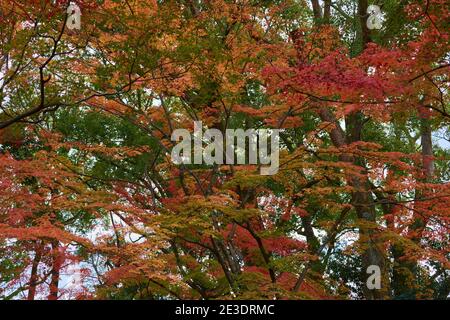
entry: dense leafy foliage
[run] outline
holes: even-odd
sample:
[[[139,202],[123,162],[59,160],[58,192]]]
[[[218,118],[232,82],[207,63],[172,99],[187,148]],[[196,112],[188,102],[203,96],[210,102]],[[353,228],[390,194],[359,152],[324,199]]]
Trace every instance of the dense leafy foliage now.
[[[449,226],[450,221],[449,146],[450,9],[446,0],[382,0],[383,26],[379,31],[366,28],[368,0],[272,0],[132,0],[74,1],[82,10],[81,30],[69,30],[66,26],[68,1],[1,0],[0,9],[0,296],[4,299],[344,299],[445,299],[450,295]],[[258,165],[175,165],[170,158],[172,132],[179,127],[193,130],[193,122],[201,120],[206,128],[281,129],[280,171],[274,176],[260,176]],[[381,268],[382,289],[368,289],[366,269],[373,264]]]

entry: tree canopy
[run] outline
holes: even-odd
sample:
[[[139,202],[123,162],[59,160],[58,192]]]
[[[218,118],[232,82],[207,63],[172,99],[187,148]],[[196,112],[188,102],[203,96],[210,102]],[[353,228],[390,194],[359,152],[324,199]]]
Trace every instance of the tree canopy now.
[[[447,0],[124,0],[75,0],[81,14],[81,29],[68,28],[68,0],[1,0],[0,9],[0,299],[447,299],[450,294],[450,174],[449,161],[450,9]],[[274,175],[260,175],[260,164],[175,164],[170,156],[175,143],[171,138],[176,129],[194,130],[194,120],[223,133],[228,129],[280,129],[279,171]],[[369,29],[367,21],[371,4],[378,5],[382,13],[381,29]],[[381,288],[369,288],[370,266],[380,267]]]

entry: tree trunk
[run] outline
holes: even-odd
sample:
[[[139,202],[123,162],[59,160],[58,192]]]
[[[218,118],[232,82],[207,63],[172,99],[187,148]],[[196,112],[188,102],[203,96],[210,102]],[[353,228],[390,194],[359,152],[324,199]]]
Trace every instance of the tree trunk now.
[[[60,271],[62,264],[62,259],[61,255],[59,251],[59,243],[58,241],[54,241],[53,243],[52,241],[52,249],[53,257],[52,261],[51,280],[49,288],[50,294],[49,292],[48,300],[57,300],[58,298],[58,291],[60,275]]]
[[[359,222],[359,241],[362,251],[361,257],[362,267],[361,273],[362,289],[365,298],[370,300],[377,299],[384,299],[388,297],[389,287],[389,279],[384,256],[382,249],[377,240],[376,219],[376,213],[373,198],[371,193],[370,182],[366,172],[365,178],[349,177],[347,182],[355,189],[352,195],[352,200]],[[334,127],[330,134],[331,141],[335,147],[340,148],[350,143],[362,141],[361,134],[365,120],[363,115],[360,111],[347,116],[345,132],[341,127],[332,112],[327,107],[319,109],[319,115],[323,121],[334,124]],[[361,30],[360,36],[361,42],[361,52],[371,40],[370,31],[366,26],[368,0],[358,0],[358,13]],[[369,290],[366,284],[370,276],[367,271],[370,266],[378,266],[381,272],[382,284],[381,289],[377,289]],[[341,155],[339,159],[365,168],[364,159],[347,155]],[[322,21],[322,12],[318,2],[313,0],[312,3],[315,20],[317,27]],[[330,5],[327,0],[325,7]]]
[[[415,299],[419,288],[418,262],[407,258],[404,247],[400,244],[394,244],[392,251],[394,259],[393,276],[395,285],[393,286],[395,298],[404,299]],[[434,166],[432,140],[432,129],[430,123],[431,114],[429,109],[421,104],[418,108],[418,113],[420,118],[421,144],[423,178],[422,182],[431,182],[434,174]],[[414,222],[410,228],[409,232],[409,236],[415,244],[420,245],[423,232],[428,222],[427,216],[421,213],[420,208],[414,210]],[[416,202],[426,195],[420,190],[416,190]]]
[[[37,284],[38,276],[37,271],[38,273],[38,267],[41,259],[42,253],[42,244],[36,243],[35,254],[32,265],[28,291],[27,300],[34,300],[35,298]]]

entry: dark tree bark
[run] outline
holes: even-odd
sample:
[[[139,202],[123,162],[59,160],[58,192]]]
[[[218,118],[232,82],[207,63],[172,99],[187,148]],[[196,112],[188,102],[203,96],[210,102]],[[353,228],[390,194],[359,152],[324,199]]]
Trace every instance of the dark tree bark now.
[[[376,214],[374,202],[371,191],[371,185],[366,171],[366,175],[364,178],[354,177],[349,179],[348,182],[354,189],[352,196],[352,201],[360,224],[359,233],[359,241],[361,245],[362,251],[361,257],[362,267],[361,273],[362,289],[365,298],[370,300],[379,299],[384,299],[388,297],[389,287],[388,274],[383,251],[377,239],[376,220]],[[346,127],[344,131],[339,124],[330,110],[326,108],[321,108],[319,114],[322,120],[334,124],[334,129],[330,132],[330,137],[334,146],[340,148],[351,143],[362,141],[361,137],[361,133],[366,120],[361,112],[356,112],[346,117]],[[361,31],[362,49],[370,42],[370,29],[369,31],[366,24],[368,4],[366,0],[358,0],[358,13]],[[367,272],[368,267],[373,265],[379,267],[381,271],[382,281],[382,285],[381,289],[377,289],[369,290],[366,284],[370,276]],[[365,168],[364,159],[347,155],[341,155],[340,160]],[[312,1],[316,24],[320,24],[322,17],[320,8],[314,8],[318,5],[318,1]],[[325,12],[330,4],[326,1],[325,6]]]
[[[60,274],[60,270],[62,265],[62,260],[59,251],[59,242],[55,240],[52,244],[53,257],[52,262],[51,279],[49,288],[50,294],[49,292],[48,300],[57,300],[58,298]]]
[[[393,274],[393,280],[394,284],[393,288],[395,297],[412,299],[416,299],[416,295],[420,288],[419,283],[418,262],[408,257],[402,244],[395,244],[392,249],[394,259]],[[432,130],[430,122],[431,115],[428,107],[423,105],[422,101],[417,109],[420,119],[420,131],[421,143],[422,165],[423,177],[422,182],[431,182],[434,175],[434,164],[432,140]],[[420,207],[414,210],[414,222],[410,228],[409,232],[409,236],[416,245],[420,246],[423,232],[428,222],[426,215],[422,213]],[[422,190],[416,190],[416,203],[422,201],[421,198],[427,196]]]
[[[28,291],[27,300],[34,300],[35,298],[36,291],[38,279],[38,267],[41,260],[42,254],[42,245],[37,243],[36,242],[35,255],[32,265]]]

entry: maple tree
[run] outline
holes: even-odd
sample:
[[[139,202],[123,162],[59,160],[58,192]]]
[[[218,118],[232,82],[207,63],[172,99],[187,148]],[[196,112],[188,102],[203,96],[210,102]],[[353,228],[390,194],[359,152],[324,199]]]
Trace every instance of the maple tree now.
[[[253,1],[229,0],[191,1],[111,1],[74,1],[82,10],[81,30],[66,29],[68,1],[0,1],[0,296],[4,299],[374,299],[446,299],[450,293],[449,242],[450,197],[448,160],[449,88],[449,9],[446,0],[383,1],[383,29],[367,29],[369,0]],[[280,129],[280,167],[277,175],[261,176],[258,165],[174,164],[170,158],[173,131],[182,127],[192,131],[194,120],[225,133],[225,129]],[[381,289],[368,288],[369,266],[381,267]]]

